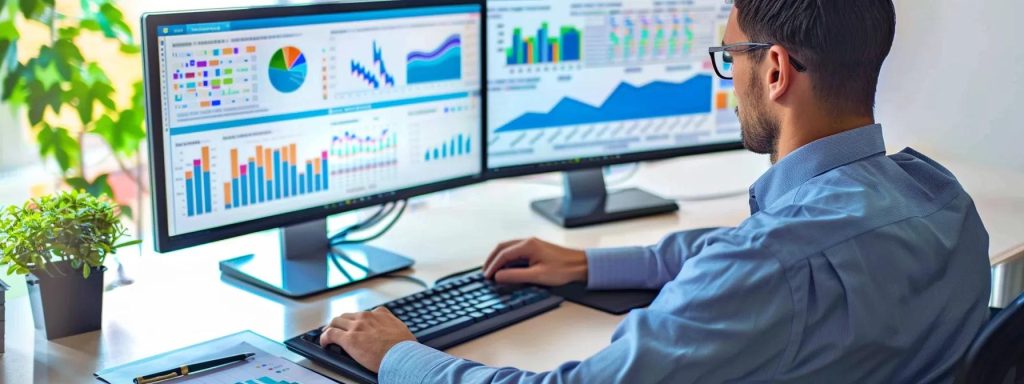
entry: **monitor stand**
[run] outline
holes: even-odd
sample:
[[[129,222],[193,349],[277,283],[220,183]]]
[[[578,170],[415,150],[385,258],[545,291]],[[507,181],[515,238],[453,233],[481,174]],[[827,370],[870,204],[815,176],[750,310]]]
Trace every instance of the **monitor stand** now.
[[[673,212],[680,208],[674,201],[665,199],[635,188],[608,193],[601,168],[564,172],[565,195],[561,198],[535,201],[530,204],[533,210],[553,222],[566,228],[572,228]]]
[[[287,297],[296,298],[312,295],[352,284],[410,267],[414,263],[411,259],[377,248],[365,245],[349,245],[332,248],[327,237],[326,218],[280,229],[281,257],[259,257],[252,254],[231,259],[220,262],[220,270],[225,275]]]

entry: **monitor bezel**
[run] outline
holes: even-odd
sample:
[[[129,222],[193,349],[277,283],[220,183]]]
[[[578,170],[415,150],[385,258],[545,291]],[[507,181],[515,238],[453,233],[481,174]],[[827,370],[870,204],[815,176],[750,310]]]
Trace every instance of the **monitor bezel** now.
[[[154,226],[154,247],[157,252],[168,252],[266,230],[284,227],[324,218],[328,216],[477,183],[485,179],[487,167],[487,98],[486,5],[484,0],[415,0],[385,1],[350,3],[331,3],[285,6],[276,6],[171,12],[149,13],[141,15],[143,65],[145,84],[144,89],[148,111],[146,116],[148,149],[150,154],[150,181]],[[480,61],[481,137],[480,173],[373,195],[352,203],[339,202],[246,221],[229,225],[171,236],[168,216],[164,156],[163,112],[159,96],[160,86],[158,36],[157,27],[161,26],[323,14],[454,6],[460,5],[478,5],[480,10]]]

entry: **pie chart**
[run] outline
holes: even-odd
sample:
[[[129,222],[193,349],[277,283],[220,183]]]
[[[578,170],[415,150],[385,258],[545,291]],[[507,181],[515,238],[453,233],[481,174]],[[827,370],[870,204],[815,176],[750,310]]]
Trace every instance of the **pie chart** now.
[[[277,91],[284,93],[290,93],[295,91],[301,87],[305,80],[307,73],[307,63],[304,54],[297,48],[291,46],[287,46],[276,51],[272,57],[269,66],[269,78],[272,85]]]

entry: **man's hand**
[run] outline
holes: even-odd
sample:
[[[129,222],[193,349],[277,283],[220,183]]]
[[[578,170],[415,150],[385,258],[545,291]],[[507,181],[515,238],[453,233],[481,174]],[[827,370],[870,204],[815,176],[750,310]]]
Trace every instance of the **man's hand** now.
[[[510,241],[499,244],[489,257],[484,265],[483,272],[485,277],[501,283],[527,283],[550,286],[557,286],[579,281],[586,281],[588,272],[586,255],[584,251],[562,247],[534,238]],[[524,268],[502,268],[516,262],[525,262],[529,265]]]
[[[344,314],[333,319],[329,325],[325,327],[320,339],[321,346],[336,344],[340,346],[359,363],[373,372],[378,372],[385,355],[392,347],[403,341],[417,341],[413,335],[403,323],[384,307],[379,307],[373,311]]]

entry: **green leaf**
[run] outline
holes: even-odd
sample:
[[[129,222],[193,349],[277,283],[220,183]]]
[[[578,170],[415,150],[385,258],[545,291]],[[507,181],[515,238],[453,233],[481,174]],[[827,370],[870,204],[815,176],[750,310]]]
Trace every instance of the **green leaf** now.
[[[120,51],[125,54],[135,55],[141,53],[141,48],[139,45],[133,44],[124,44],[120,46]]]
[[[68,26],[70,27],[64,27],[59,29],[58,33],[59,39],[73,40],[79,36],[81,31],[80,27]]]
[[[9,60],[7,58],[8,53],[13,41],[0,38],[0,73],[2,73],[4,68]]]
[[[15,95],[16,91],[20,91],[24,88],[23,83],[24,77],[21,75],[24,69],[20,64],[8,72],[3,80],[3,91],[0,95],[0,100],[12,102],[15,101],[13,96]]]
[[[65,182],[74,189],[83,191],[92,196],[100,197],[105,196],[113,196],[113,191],[108,180],[109,176],[108,174],[104,174],[97,177],[91,182],[81,177],[75,177],[66,179]]]
[[[53,50],[56,61],[55,63],[58,71],[64,79],[68,79],[72,77],[72,71],[78,69],[81,65],[84,59],[78,47],[69,39],[58,39],[54,44]]]
[[[19,0],[19,6],[25,18],[34,19],[42,12],[42,8],[43,2],[36,0]]]
[[[80,152],[79,144],[74,138],[73,139],[65,128],[53,127],[45,123],[43,123],[36,138],[39,145],[40,156],[44,157],[51,157],[56,160],[62,172],[66,173],[72,168],[77,166]]]
[[[127,218],[130,219],[134,218],[134,212],[130,205],[120,205],[119,208],[121,215],[122,216]],[[117,246],[114,247],[117,248]]]

